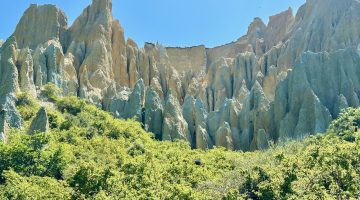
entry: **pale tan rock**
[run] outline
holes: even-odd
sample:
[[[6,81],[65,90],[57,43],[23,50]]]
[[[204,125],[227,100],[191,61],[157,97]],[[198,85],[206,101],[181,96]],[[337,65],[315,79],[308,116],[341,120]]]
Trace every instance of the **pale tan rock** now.
[[[149,66],[149,75],[148,73],[150,83],[150,85],[153,78],[157,78],[159,82],[161,81],[159,69],[157,65],[160,64],[160,53],[158,49],[157,45],[156,45],[149,43],[145,43],[144,47],[143,52],[147,57],[148,62]]]
[[[128,75],[126,71],[127,65],[126,44],[124,35],[124,31],[120,24],[118,20],[114,20],[112,24],[112,34],[111,38],[112,46],[112,62],[113,60],[112,66],[113,76],[110,78],[114,79],[117,85],[126,86],[128,86]]]
[[[182,104],[183,103],[183,99],[185,96],[182,84],[182,82],[180,78],[180,74],[172,67],[167,63],[168,64],[162,64],[162,63],[157,65],[160,74],[159,79],[159,80],[164,91],[164,93],[171,91],[173,96],[177,99],[180,104]]]
[[[242,85],[243,81],[245,81],[246,86],[249,90],[255,82],[257,78],[258,73],[261,72],[257,60],[256,56],[254,53],[246,52],[247,53],[242,53],[237,56],[235,60],[233,71],[234,80],[234,89],[233,87],[234,93],[234,97],[235,97],[239,96],[239,92]]]
[[[0,130],[2,129],[5,133],[4,137],[6,137],[6,132],[4,127],[19,128],[23,126],[23,121],[19,113],[17,112],[15,104],[16,98],[15,96],[20,90],[18,82],[19,78],[18,71],[16,66],[17,46],[15,37],[10,37],[3,45],[0,51],[0,56],[1,54],[0,61],[0,112],[2,121],[0,125]]]
[[[74,62],[75,70],[79,71],[80,95],[88,98],[95,103],[100,103],[105,90],[113,80],[109,79],[113,76],[112,66],[113,62],[112,57],[112,30],[113,26],[112,9],[112,4],[111,0],[94,0],[92,4],[86,8],[82,14],[75,21],[69,30],[70,38],[70,45],[67,52],[74,55],[79,59]],[[116,30],[119,31],[118,27],[115,26]]]
[[[23,16],[17,26],[13,36],[15,36],[18,43],[19,48],[24,48],[28,47],[31,49],[35,49],[39,44],[43,44],[49,40],[57,39],[63,44],[65,44],[67,39],[67,19],[64,13],[58,8],[52,5],[44,5],[40,6],[33,4],[25,11]]]
[[[243,101],[250,93],[250,92],[247,87],[246,84],[245,80],[243,80],[241,84],[241,85],[240,89],[236,89],[234,92],[235,92],[234,97],[237,100],[241,102],[243,102]]]
[[[181,105],[183,103],[183,99],[185,95],[184,92],[182,85],[182,83],[179,76],[176,71],[172,71],[174,72],[170,75],[170,73],[167,81],[168,85],[168,91],[173,91],[174,96],[175,96]]]
[[[275,95],[275,91],[277,84],[287,77],[287,71],[289,70],[282,70],[281,68],[277,68],[273,66],[270,66],[267,73],[268,75],[264,77],[263,84],[263,90],[267,98],[268,99],[272,101],[274,100]]]
[[[210,66],[208,74],[209,78],[209,89],[213,93],[212,96],[212,102],[210,108],[212,110],[218,110],[221,106],[227,97],[228,99],[232,98],[233,90],[231,81],[232,77],[232,70],[227,61],[223,58],[221,58],[215,63]]]
[[[137,70],[137,60],[138,48],[136,44],[133,40],[129,39],[128,38],[126,46],[127,58],[128,80],[128,84],[130,88],[133,88],[139,76]]]
[[[283,12],[276,15],[270,17],[269,20],[268,26],[266,28],[264,35],[265,44],[267,49],[269,49],[274,46],[275,46],[280,43],[284,41],[283,40],[291,29],[295,20],[295,18],[292,13],[292,9],[290,7],[289,9]]]
[[[78,80],[78,75],[75,68],[73,64],[75,60],[74,55],[70,53],[69,53],[65,55],[63,60],[64,74],[64,78],[65,82],[63,88],[65,94],[69,95],[73,95],[77,96],[78,94],[78,89],[79,85]]]
[[[18,71],[16,65],[17,59],[16,61],[17,55],[17,45],[15,37],[10,37],[4,44],[2,48],[1,49],[0,72],[0,97],[4,99],[6,95],[19,92],[18,75]],[[0,103],[2,103],[1,100]]]
[[[198,126],[196,132],[196,148],[201,149],[209,149],[213,147],[213,143],[208,134],[205,128]]]
[[[150,86],[155,90],[158,95],[159,95],[160,99],[163,99],[164,98],[164,94],[160,83],[159,84],[159,80],[157,78],[153,78],[151,81],[151,82]]]
[[[17,57],[17,63],[19,75],[19,86],[22,91],[26,91],[26,92],[34,97],[36,97],[36,91],[34,82],[33,77],[34,77],[33,66],[33,60],[30,49],[26,48],[20,51]]]
[[[125,40],[124,31],[119,22],[112,17],[112,0],[94,0],[68,29],[66,19],[62,11],[53,6],[31,6],[25,13],[13,34],[16,38],[11,39],[0,48],[0,101],[10,111],[6,113],[6,123],[11,127],[21,127],[21,121],[14,107],[14,97],[16,92],[25,90],[35,94],[35,86],[40,87],[51,81],[64,90],[65,95],[77,95],[113,113],[116,117],[129,118],[137,116],[147,129],[155,132],[156,137],[170,140],[181,139],[189,140],[193,147],[206,149],[215,144],[238,150],[251,150],[266,148],[268,142],[291,138],[301,138],[309,133],[322,132],[327,128],[330,120],[338,115],[341,109],[350,106],[355,107],[359,106],[360,83],[358,66],[360,62],[360,25],[360,4],[358,0],[329,0],[323,1],[309,0],[302,6],[294,18],[291,9],[270,17],[269,24],[265,25],[259,18],[255,18],[248,28],[246,35],[231,43],[209,49],[202,45],[184,48],[165,47],[160,44],[146,43],[142,49],[131,39]],[[144,81],[139,86],[139,79]],[[145,90],[150,92],[145,95]]]
[[[197,78],[193,77],[189,82],[186,89],[186,94],[189,96],[195,96],[200,95],[198,94],[202,91],[200,90],[202,86],[200,82],[200,81],[202,81]]]
[[[138,76],[142,79],[144,80],[145,86],[149,86],[151,83],[151,68],[149,60],[150,60],[149,56],[147,55],[143,49],[139,49],[138,53],[137,66]]]
[[[194,73],[198,73],[201,71],[206,69],[206,64],[207,60],[206,55],[206,49],[204,45],[199,45],[201,46],[197,46],[185,48],[171,48],[173,47],[166,48],[166,51],[169,59],[170,65],[174,67],[178,72],[188,71],[190,70]]]
[[[257,55],[261,55],[264,53],[265,49],[264,40],[263,40],[266,28],[266,26],[263,21],[259,18],[254,18],[253,22],[249,25],[248,30],[248,31],[245,37],[241,38],[244,40],[246,39],[249,44],[250,44],[252,49],[250,52],[254,52]]]

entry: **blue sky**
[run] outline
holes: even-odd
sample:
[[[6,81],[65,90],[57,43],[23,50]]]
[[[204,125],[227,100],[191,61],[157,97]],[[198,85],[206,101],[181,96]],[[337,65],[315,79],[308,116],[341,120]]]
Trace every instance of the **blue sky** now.
[[[261,17],[266,24],[268,21],[268,17],[279,12],[291,7],[296,11],[306,0],[113,0],[113,13],[115,18],[119,19],[125,30],[126,37],[130,37],[136,41],[142,47],[144,42],[159,42],[167,46],[190,46],[202,44],[211,47],[227,43],[235,40],[246,33],[248,25],[252,21],[254,17]],[[2,8],[0,14],[0,38],[5,39],[12,34],[22,14],[31,3],[42,4],[48,3],[56,5],[66,12],[70,25],[86,6],[90,4],[92,0],[1,0]]]

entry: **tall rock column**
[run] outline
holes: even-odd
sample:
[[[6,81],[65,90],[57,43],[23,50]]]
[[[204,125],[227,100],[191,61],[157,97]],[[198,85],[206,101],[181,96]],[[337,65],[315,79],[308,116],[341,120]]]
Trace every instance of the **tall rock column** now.
[[[31,49],[36,49],[38,45],[54,39],[59,41],[62,44],[66,44],[67,36],[67,18],[61,10],[55,6],[51,5],[44,5],[40,6],[33,4],[25,11],[23,16],[20,20],[13,35],[16,39],[18,43],[18,47],[21,49],[27,47]]]
[[[166,101],[164,109],[164,116],[162,132],[162,140],[169,140],[173,141],[177,139],[182,139],[190,142],[191,141],[191,137],[189,132],[188,125],[184,118],[183,117],[181,110],[181,108],[177,99],[172,95],[171,91],[169,91],[169,93],[167,97],[166,96]]]
[[[155,90],[150,86],[147,90],[146,92],[145,99],[145,114],[144,118],[145,130],[155,133],[156,139],[161,139],[162,137],[163,114],[163,109],[162,102],[159,96]]]
[[[183,116],[188,125],[188,129],[191,137],[191,144],[193,148],[207,149],[212,148],[213,144],[212,140],[211,140],[207,130],[206,117],[207,119],[207,113],[204,107],[203,103],[199,97],[198,96],[195,100],[193,96],[187,96],[185,99],[184,103],[182,106],[182,110]]]
[[[91,5],[87,7],[81,15],[77,18],[72,26],[69,30],[70,40],[67,54],[75,55],[74,66],[77,72],[80,85],[79,93],[80,97],[88,98],[95,103],[100,104],[106,90],[114,80],[110,79],[114,76],[113,67],[113,60],[112,55],[116,56],[120,56],[115,63],[120,65],[114,67],[123,67],[124,62],[121,56],[123,54],[121,50],[118,52],[113,51],[112,41],[116,41],[123,42],[122,33],[121,28],[114,24],[112,13],[112,4],[111,0],[94,0]],[[118,46],[114,46],[124,48],[123,43]],[[120,70],[116,70],[116,74],[118,74]]]
[[[1,56],[0,65],[0,109],[2,121],[0,125],[0,130],[6,130],[5,126],[9,125],[9,127],[18,128],[22,127],[22,120],[19,114],[16,109],[15,104],[15,100],[16,100],[15,96],[18,91],[19,93],[18,74],[18,70],[16,64],[17,50],[17,45],[14,37],[10,37],[3,45],[0,51]]]

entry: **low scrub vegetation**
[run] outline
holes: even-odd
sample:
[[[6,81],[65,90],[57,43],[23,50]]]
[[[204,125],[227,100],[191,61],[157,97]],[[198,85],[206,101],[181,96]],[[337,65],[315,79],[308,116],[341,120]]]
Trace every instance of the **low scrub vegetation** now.
[[[201,150],[192,150],[186,142],[164,142],[153,140],[153,134],[145,132],[139,123],[133,120],[126,121],[117,119],[105,112],[75,97],[51,98],[55,106],[48,109],[51,129],[50,133],[26,134],[26,130],[12,130],[7,143],[0,143],[0,199],[148,199],[347,199],[357,199],[360,193],[360,134],[358,130],[360,123],[360,109],[347,109],[339,118],[333,122],[327,134],[311,136],[301,142],[292,141],[263,151],[251,152],[234,152],[219,148],[205,151]],[[22,94],[18,99],[17,106],[25,121],[30,122],[40,106],[36,100]]]

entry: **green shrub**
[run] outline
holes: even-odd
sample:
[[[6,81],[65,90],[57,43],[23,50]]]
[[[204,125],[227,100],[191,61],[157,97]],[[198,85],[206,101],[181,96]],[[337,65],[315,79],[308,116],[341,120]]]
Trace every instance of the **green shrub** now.
[[[50,140],[50,137],[44,133],[34,134],[30,135],[19,132],[16,132],[11,134],[9,140],[7,144],[0,143],[0,180],[4,181],[4,177],[2,175],[3,172],[7,170],[12,169],[17,172],[28,176],[32,175],[41,176],[45,176],[58,177],[59,172],[50,169],[54,168],[53,161],[54,155],[58,153],[56,149],[44,149],[48,144]]]
[[[17,109],[22,117],[25,121],[29,121],[31,119],[35,116],[39,109],[39,106],[37,102],[32,96],[27,93],[19,93],[17,96],[16,105]]]
[[[80,167],[75,174],[70,180],[70,186],[74,188],[79,193],[76,195],[80,196],[85,195],[83,196],[89,197],[93,196],[100,192],[102,189],[105,190],[109,187],[108,186],[107,180],[112,176],[112,174],[109,169],[101,170],[96,166],[96,164],[91,165],[87,164]]]
[[[245,180],[243,184],[240,187],[240,193],[244,194],[246,199],[254,199],[265,200],[278,199],[276,198],[275,197],[275,190],[272,186],[271,176],[263,169],[260,167],[254,167],[250,172],[244,173]]]
[[[68,200],[72,199],[73,193],[74,193],[72,189],[65,181],[57,180],[52,178],[46,177],[31,176],[27,177],[28,176],[22,176],[12,170],[3,173],[7,181],[3,187],[0,186],[0,199],[16,199],[20,200],[35,199],[45,199],[64,200]]]
[[[344,110],[342,114],[337,118],[339,119],[334,120],[331,124],[328,131],[330,134],[334,134],[349,142],[354,142],[358,137],[358,133],[356,132],[360,131],[360,109],[349,108],[345,110]]]
[[[49,125],[51,129],[53,129],[60,128],[61,124],[65,121],[65,119],[61,114],[60,112],[51,110],[52,109],[47,109],[47,112],[49,120]]]
[[[139,141],[135,141],[133,145],[131,145],[131,146],[128,150],[128,154],[133,157],[135,157],[139,155],[141,155],[145,153],[145,149],[144,144],[143,144]]]
[[[58,87],[54,84],[50,82],[43,86],[41,93],[44,97],[48,98],[48,100],[57,102],[56,101],[60,98],[59,97],[63,95],[63,91]]]
[[[58,108],[62,113],[67,112],[73,115],[76,115],[81,112],[84,108],[86,104],[87,103],[83,100],[78,99],[77,97],[72,96],[70,97],[66,97],[59,100],[58,100],[57,104],[56,104]]]
[[[360,143],[359,139],[360,109],[348,109],[332,123],[327,134],[320,134],[308,137],[303,141],[292,141],[282,144],[278,144],[265,151],[251,152],[234,152],[219,148],[208,150],[192,150],[188,143],[184,141],[171,142],[153,140],[153,134],[144,131],[140,123],[133,120],[124,120],[116,119],[108,113],[75,97],[56,98],[56,108],[47,108],[51,132],[30,135],[26,134],[26,127],[22,130],[11,130],[7,143],[0,143],[0,199],[356,199],[360,189]],[[25,93],[18,96],[17,106],[21,113],[30,121],[36,111],[28,111],[39,104]]]
[[[29,94],[27,93],[22,92],[24,93],[21,93],[17,94],[16,99],[16,106],[36,106],[37,104],[36,100]]]

